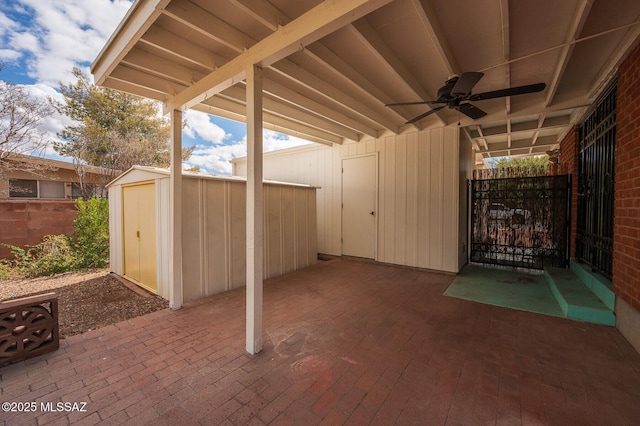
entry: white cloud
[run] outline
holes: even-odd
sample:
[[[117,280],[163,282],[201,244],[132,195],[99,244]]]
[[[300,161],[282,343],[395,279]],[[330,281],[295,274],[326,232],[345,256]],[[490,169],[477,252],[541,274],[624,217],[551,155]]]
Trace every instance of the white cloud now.
[[[4,41],[6,39],[13,35],[19,24],[16,23],[4,13],[0,10],[0,40]],[[7,45],[0,48],[0,60],[5,61],[14,61],[18,59],[22,54],[11,45]]]
[[[14,61],[21,57],[21,53],[18,51],[10,49],[0,49],[0,60],[7,61]]]
[[[209,173],[230,175],[232,171],[230,160],[234,158],[241,157],[246,155],[246,144],[243,142],[235,142],[237,143],[226,145],[210,146],[198,145],[194,151],[192,157],[185,163],[189,166],[197,166]]]
[[[183,133],[192,138],[198,137],[213,144],[218,145],[223,143],[225,139],[228,139],[231,135],[225,132],[226,131],[211,121],[208,114],[193,110],[188,110],[184,115],[187,123]]]
[[[0,10],[0,36],[4,36],[5,34],[10,33],[15,30],[16,26],[17,28],[17,23],[16,23],[4,13]]]
[[[21,7],[31,15],[26,22],[29,27],[13,28],[12,48],[21,52],[28,57],[28,70],[31,77],[40,82],[55,86],[61,81],[66,83],[74,80],[71,73],[74,64],[87,63],[94,60],[131,5],[130,0],[69,0],[63,1],[20,0],[13,6],[16,10]]]
[[[247,154],[246,137],[243,140],[225,145],[211,146],[198,145],[194,151],[190,159],[186,162],[188,166],[198,166],[203,170],[210,173],[231,175],[232,171],[232,167],[230,160],[241,157],[245,157]],[[311,143],[311,142],[298,138],[280,134],[269,130],[263,130],[263,151],[268,152]]]
[[[10,39],[10,43],[13,48],[19,51],[25,50],[31,52],[37,52],[40,50],[38,38],[33,34],[25,32],[16,32],[11,35]]]
[[[57,133],[61,131],[65,126],[73,124],[72,120],[66,116],[62,115],[55,111],[51,116],[43,117],[42,121],[38,127],[41,131],[45,132],[49,140],[57,140]],[[50,99],[57,101],[62,101],[62,95],[54,90],[52,87],[42,84],[36,84],[34,85],[19,85],[22,87],[33,97],[41,99],[47,102]]]
[[[263,130],[263,151],[266,152],[274,151],[312,143],[312,142],[299,138],[291,136],[280,134],[270,130]]]

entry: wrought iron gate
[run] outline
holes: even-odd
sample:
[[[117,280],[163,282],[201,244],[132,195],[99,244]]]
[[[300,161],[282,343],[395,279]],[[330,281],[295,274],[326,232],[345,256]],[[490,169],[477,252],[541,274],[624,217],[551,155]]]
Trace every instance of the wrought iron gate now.
[[[532,269],[541,269],[545,266],[567,267],[569,261],[568,244],[569,232],[570,175],[476,180],[471,181],[471,226],[470,261],[474,262]]]
[[[614,177],[616,129],[616,86],[615,81],[605,93],[593,111],[580,128],[580,138],[578,172],[578,206],[576,237],[576,257],[607,277],[611,279],[612,269],[614,211]]]

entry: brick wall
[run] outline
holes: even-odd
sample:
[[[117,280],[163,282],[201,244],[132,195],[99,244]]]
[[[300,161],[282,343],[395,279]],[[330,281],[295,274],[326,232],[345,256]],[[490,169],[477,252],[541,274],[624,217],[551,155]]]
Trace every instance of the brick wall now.
[[[570,246],[570,258],[574,258],[576,248],[577,210],[578,188],[578,166],[579,144],[579,128],[574,126],[571,130],[560,143],[560,153],[559,162],[562,166],[563,173],[572,175],[571,202],[571,223]]]
[[[614,234],[613,273],[613,284],[615,293],[638,311],[640,311],[640,45],[638,45],[621,65],[618,71],[616,139]]]
[[[73,220],[77,218],[77,211],[73,200],[0,200],[0,243],[5,243],[23,247],[27,245],[34,245],[39,243],[45,235],[54,234],[60,234],[73,235]],[[0,246],[0,258],[13,258],[11,251],[5,247]]]

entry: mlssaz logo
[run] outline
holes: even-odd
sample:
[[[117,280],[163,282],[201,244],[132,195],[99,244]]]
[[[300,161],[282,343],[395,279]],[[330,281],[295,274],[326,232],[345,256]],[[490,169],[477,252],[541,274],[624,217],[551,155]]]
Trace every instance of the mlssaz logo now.
[[[47,412],[87,412],[86,408],[87,402],[56,402],[58,403],[50,402],[40,402],[40,411]]]

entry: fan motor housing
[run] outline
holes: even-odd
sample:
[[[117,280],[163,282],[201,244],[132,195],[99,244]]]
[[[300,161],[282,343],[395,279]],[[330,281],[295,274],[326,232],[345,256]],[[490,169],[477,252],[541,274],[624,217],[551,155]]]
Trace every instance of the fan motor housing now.
[[[437,94],[437,100],[442,102],[446,102],[452,99],[451,96],[451,91],[458,80],[459,76],[453,76],[446,81],[445,85],[438,89]]]

